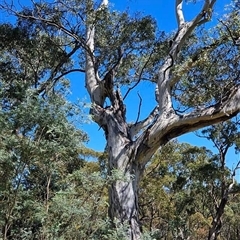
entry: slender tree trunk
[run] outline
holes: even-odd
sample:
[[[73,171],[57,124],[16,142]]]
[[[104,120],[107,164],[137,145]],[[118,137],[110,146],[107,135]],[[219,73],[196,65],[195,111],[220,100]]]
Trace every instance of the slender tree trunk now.
[[[9,228],[10,230],[11,222],[10,224],[8,219],[6,219],[5,222],[5,224],[3,228],[3,240],[7,240],[7,238],[9,234]]]
[[[222,225],[222,215],[224,214],[224,210],[226,205],[228,201],[228,191],[224,191],[226,192],[222,198],[220,204],[217,208],[216,214],[212,222],[212,226],[209,231],[209,233],[208,240],[216,240],[220,232]]]

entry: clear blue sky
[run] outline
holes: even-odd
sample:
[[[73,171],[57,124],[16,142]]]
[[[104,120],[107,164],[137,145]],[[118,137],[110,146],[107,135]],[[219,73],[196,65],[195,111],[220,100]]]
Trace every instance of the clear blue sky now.
[[[142,12],[155,18],[160,29],[169,32],[174,31],[176,27],[176,22],[174,8],[175,0],[114,0],[111,1],[112,7],[117,10],[128,10],[133,13],[137,11]],[[145,86],[140,86],[137,90],[132,92],[127,99],[127,119],[134,122],[136,119],[138,109],[139,99],[136,93],[138,90],[143,99],[141,113],[141,118],[145,118],[155,105],[154,87],[149,83],[145,83]],[[101,151],[104,149],[106,143],[103,131],[94,123],[83,125],[84,130],[89,134],[90,140],[87,146],[96,150]],[[212,143],[202,138],[197,137],[192,133],[186,134],[178,138],[180,142],[186,142],[198,146],[204,146],[216,152]],[[86,91],[84,88],[84,78],[81,80],[74,77],[72,79],[72,88],[73,98],[77,97],[81,99],[89,99]],[[189,3],[184,5],[185,19],[189,20],[193,18],[198,10],[202,6],[200,1],[196,1],[199,2],[195,5]],[[214,14],[214,20],[208,24],[210,26],[219,17],[224,13],[224,6],[230,3],[230,0],[219,0],[215,7]],[[227,157],[228,159],[228,166],[231,168],[239,159],[239,155],[236,155],[232,148]],[[81,93],[79,96],[79,88]]]

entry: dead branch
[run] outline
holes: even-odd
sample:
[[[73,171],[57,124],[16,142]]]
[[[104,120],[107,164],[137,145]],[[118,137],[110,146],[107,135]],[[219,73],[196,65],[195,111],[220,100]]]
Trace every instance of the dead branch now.
[[[137,118],[135,124],[138,122],[140,115],[141,107],[142,103],[142,99],[139,93],[140,92],[137,93],[140,100],[138,110]]]

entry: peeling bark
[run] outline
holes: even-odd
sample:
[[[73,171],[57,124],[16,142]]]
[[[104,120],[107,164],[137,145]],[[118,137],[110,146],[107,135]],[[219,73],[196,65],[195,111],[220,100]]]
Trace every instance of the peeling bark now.
[[[138,215],[138,184],[142,173],[142,169],[135,156],[136,154],[134,143],[131,139],[131,135],[129,133],[129,127],[126,123],[125,116],[125,109],[121,98],[116,91],[112,93],[113,95],[114,103],[111,107],[104,109],[98,106],[93,106],[93,111],[94,115],[99,117],[95,120],[101,124],[105,132],[107,140],[108,160],[108,170],[110,178],[115,171],[123,177],[119,179],[113,179],[110,187],[109,188],[109,215],[116,225],[117,226],[125,224],[129,226],[126,234],[128,239],[135,240],[140,239],[141,233]]]
[[[126,144],[126,141],[120,141],[114,146],[110,147],[109,152],[109,170],[111,176],[111,171],[116,169],[122,173],[124,177],[124,180],[120,179],[120,180],[113,181],[109,189],[109,198],[110,202],[109,211],[109,216],[117,221],[116,224],[125,224],[129,227],[127,233],[127,238],[134,240],[140,239],[141,231],[138,216],[138,186],[141,170],[137,164],[134,158],[134,150],[131,144],[122,145],[122,143]]]

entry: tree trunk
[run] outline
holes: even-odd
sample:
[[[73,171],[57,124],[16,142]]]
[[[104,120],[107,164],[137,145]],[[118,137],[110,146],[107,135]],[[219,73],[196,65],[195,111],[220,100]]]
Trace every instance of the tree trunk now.
[[[140,239],[141,231],[138,216],[138,184],[142,170],[136,158],[136,152],[133,141],[131,139],[128,126],[126,123],[125,118],[124,106],[120,104],[116,104],[113,108],[105,111],[107,121],[106,122],[106,135],[108,144],[107,146],[109,159],[108,160],[108,167],[109,175],[112,180],[111,185],[109,188],[109,215],[116,227],[122,226],[126,225],[126,231],[127,239],[132,240],[136,240]],[[114,103],[119,103],[122,101],[117,101]]]
[[[116,174],[113,178],[113,181],[109,189],[109,215],[111,219],[115,222],[115,226],[117,227],[126,225],[127,233],[126,231],[127,239],[132,240],[136,240],[140,239],[141,229],[138,217],[138,185],[140,174],[140,170],[136,164],[134,163],[134,159],[129,156],[130,151],[123,147],[119,146],[119,157],[110,156],[109,161],[110,169],[113,171],[109,174],[113,174],[114,169]],[[117,178],[117,180],[114,179]]]
[[[216,240],[220,233],[220,231],[222,227],[222,216],[224,212],[224,208],[227,202],[227,201],[227,200],[223,202],[225,202],[224,206],[219,206],[219,208],[217,210],[216,216],[214,218],[212,222],[212,226],[209,230],[208,240]]]

